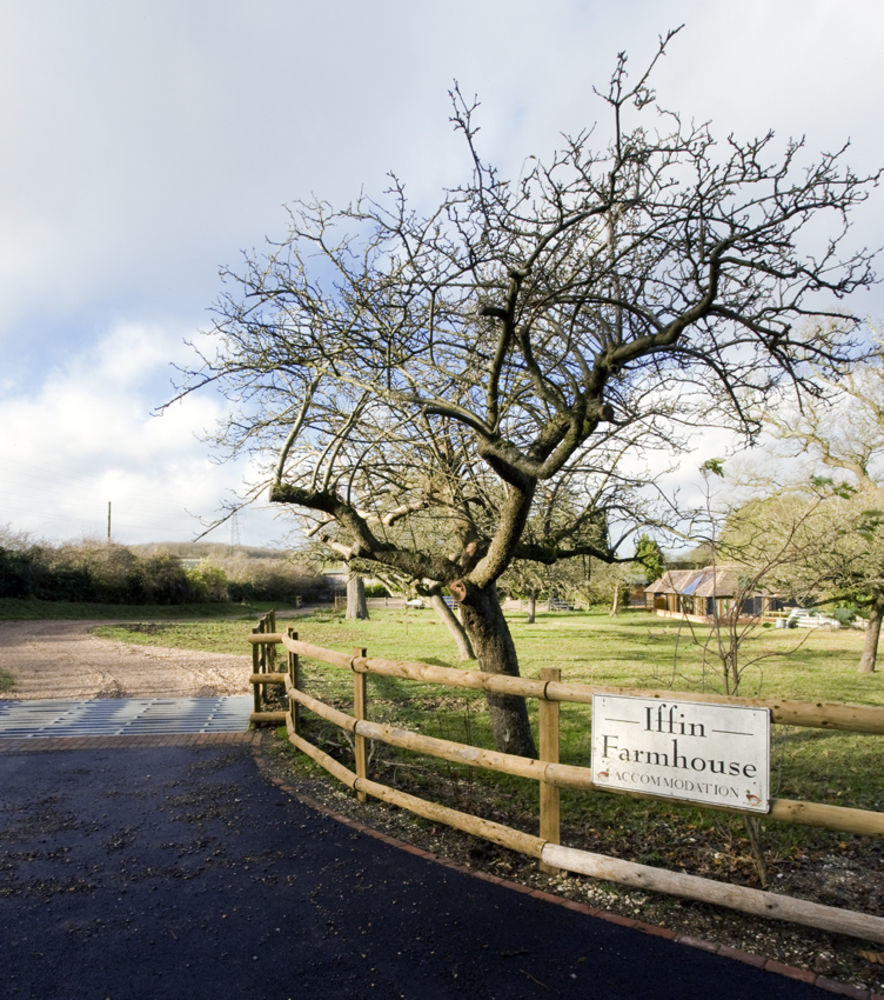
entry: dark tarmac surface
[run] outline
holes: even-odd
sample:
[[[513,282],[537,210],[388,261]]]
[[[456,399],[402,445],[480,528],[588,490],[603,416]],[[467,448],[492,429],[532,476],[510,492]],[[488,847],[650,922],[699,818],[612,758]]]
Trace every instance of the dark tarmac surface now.
[[[336,998],[512,1000],[542,998],[690,1000],[694,998],[832,998],[829,992],[739,962],[604,921],[459,872],[365,835],[301,803],[260,775],[249,742],[0,753],[0,994],[8,1000],[111,1000],[227,998],[321,1000]]]

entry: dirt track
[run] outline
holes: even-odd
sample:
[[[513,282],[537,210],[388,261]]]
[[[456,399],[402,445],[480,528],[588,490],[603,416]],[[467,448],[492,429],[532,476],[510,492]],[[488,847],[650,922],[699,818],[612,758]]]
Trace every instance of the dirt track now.
[[[97,697],[173,697],[245,694],[249,692],[250,658],[244,656],[130,645],[91,637],[89,631],[98,621],[17,621],[0,623],[0,666],[15,678],[14,688],[1,696],[6,699],[83,699]]]

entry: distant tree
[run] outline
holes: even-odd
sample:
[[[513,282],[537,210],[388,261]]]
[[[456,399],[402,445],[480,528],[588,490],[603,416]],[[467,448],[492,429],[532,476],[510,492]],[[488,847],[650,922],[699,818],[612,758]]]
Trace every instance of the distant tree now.
[[[222,602],[229,600],[229,585],[226,575],[222,569],[209,563],[202,563],[185,571],[194,597],[197,601]]]
[[[727,531],[725,552],[739,552],[763,578],[767,592],[791,597],[796,603],[835,606],[848,604],[858,608],[869,618],[858,668],[861,673],[874,672],[884,609],[884,489],[875,486],[863,489],[819,479],[812,483],[749,502],[732,515]]]
[[[31,596],[31,587],[34,567],[32,557],[28,552],[0,546],[0,597],[23,598]]]
[[[818,552],[819,537],[816,528],[820,516],[826,516],[827,491],[786,491],[731,505],[719,532],[718,519],[710,512],[709,559],[702,565],[714,579],[713,614],[709,617],[710,629],[690,631],[694,643],[702,647],[704,662],[714,664],[728,694],[738,695],[746,671],[772,656],[781,654],[783,649],[772,650],[748,644],[763,627],[764,602],[787,599],[802,604],[818,585],[818,579],[810,579],[805,568]],[[788,652],[793,652],[804,643],[802,637]],[[715,474],[725,477],[720,468]]]
[[[636,542],[635,560],[643,569],[649,584],[660,578],[665,570],[665,559],[658,543],[643,533]]]
[[[348,567],[348,572],[346,588],[346,610],[345,617],[349,620],[368,620],[369,614],[365,590],[364,577],[355,570]]]
[[[89,579],[91,593],[81,595],[78,600],[94,600],[107,603],[140,603],[144,597],[144,582],[139,572],[139,561],[137,556],[125,546],[96,539],[86,539],[78,544],[63,546],[58,550],[58,561],[81,571]]]
[[[864,609],[869,622],[858,670],[863,673],[874,672],[884,613],[884,347],[866,363],[836,379],[819,378],[822,396],[806,400],[803,406],[785,415],[769,407],[762,410],[764,424],[788,457],[800,458],[801,476],[815,474],[818,485],[834,479],[831,500],[812,524],[816,537],[808,539],[800,565],[804,574],[813,579],[831,602],[850,602]]]
[[[17,598],[31,597],[35,573],[39,571],[33,543],[27,533],[17,532],[9,524],[0,526],[0,597]]]
[[[501,578],[502,585],[511,593],[528,601],[529,623],[535,620],[537,599],[544,593],[548,599],[558,598],[573,601],[578,593],[584,596],[590,577],[591,557],[585,553],[591,551],[612,558],[617,545],[610,542],[607,518],[605,488],[609,483],[602,479],[602,488],[592,495],[575,496],[571,491],[569,482],[566,478],[538,491],[531,514],[523,530],[516,557]],[[581,554],[568,558],[563,551],[563,542]]]
[[[521,176],[507,183],[478,151],[477,105],[454,88],[453,125],[464,138],[472,175],[426,214],[411,208],[398,178],[381,202],[362,197],[338,211],[320,200],[293,208],[286,237],[223,277],[233,286],[219,301],[209,345],[183,379],[179,396],[211,384],[227,393],[234,409],[218,437],[228,452],[276,455],[268,476],[271,499],[323,525],[356,557],[443,585],[460,601],[463,621],[484,671],[516,675],[519,660],[497,596],[497,581],[516,557],[548,564],[577,555],[613,556],[582,532],[602,514],[615,524],[624,500],[612,483],[644,445],[675,445],[679,426],[730,417],[746,426],[739,399],[786,381],[800,394],[814,389],[809,365],[826,373],[858,357],[853,321],[839,312],[847,295],[874,282],[871,252],[845,248],[848,219],[876,183],[843,165],[844,150],[809,158],[800,140],[776,148],[773,135],[716,143],[708,126],[659,108],[649,85],[650,72],[675,32],[667,34],[649,68],[630,82],[623,54],[601,99],[610,117],[606,146],[595,127],[568,137],[547,162],[530,157]],[[534,752],[524,700],[494,695],[488,701],[497,747],[517,753]],[[571,523],[529,543],[524,530],[549,489],[565,488],[578,502]],[[407,527],[431,518],[432,544],[408,541]],[[813,313],[838,320],[797,334],[792,324]],[[599,481],[611,482],[598,509]]]
[[[291,602],[299,597],[304,600],[316,600],[327,588],[327,582],[322,576],[319,568],[309,565],[300,552],[287,556],[283,554],[267,555],[240,553],[225,557],[213,557],[212,562],[226,575],[228,592],[231,600],[242,601],[258,600]]]
[[[180,560],[173,555],[159,553],[151,556],[138,558],[135,569],[135,576],[139,585],[139,600],[144,602],[164,605],[186,603],[198,597]]]
[[[510,564],[500,581],[506,592],[527,603],[527,622],[532,625],[536,619],[537,600],[544,590],[548,591],[550,586],[549,567],[533,562],[525,560],[517,560]]]

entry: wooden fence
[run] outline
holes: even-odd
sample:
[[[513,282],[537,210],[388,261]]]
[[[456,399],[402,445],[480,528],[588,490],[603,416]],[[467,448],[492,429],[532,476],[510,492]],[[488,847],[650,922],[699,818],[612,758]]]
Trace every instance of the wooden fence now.
[[[252,643],[252,676],[276,674],[276,647],[277,643],[276,634],[276,611],[268,611],[258,622],[252,632],[253,637],[263,635],[275,637],[265,642],[258,641]],[[254,707],[254,713],[260,715],[267,699],[268,691],[267,685],[274,682],[268,680],[266,683],[258,683],[253,681]]]
[[[251,632],[253,671],[250,681],[255,693],[254,724],[286,725],[289,741],[365,801],[368,795],[537,859],[545,872],[565,870],[627,885],[725,906],[762,917],[789,921],[884,944],[884,918],[622,860],[560,844],[560,788],[595,790],[641,798],[660,798],[642,791],[627,792],[593,784],[591,768],[559,762],[559,707],[561,703],[591,704],[593,694],[607,693],[768,708],[772,723],[880,735],[884,732],[884,708],[850,705],[726,697],[705,694],[630,690],[561,682],[559,670],[544,669],[539,679],[518,678],[415,662],[369,658],[364,650],[344,654],[300,641],[294,629],[279,634],[271,612]],[[391,677],[468,690],[518,695],[538,700],[539,759],[527,758],[426,735],[368,719],[367,676]],[[381,784],[368,777],[367,741],[376,741],[445,760],[538,781],[539,785],[539,832],[537,836]],[[768,819],[807,824],[855,834],[884,835],[884,813],[833,805],[775,798],[771,802]],[[353,715],[321,702],[301,689],[300,657],[353,673]],[[304,708],[348,733],[354,750],[352,770],[306,739],[301,731],[300,713]],[[283,685],[289,704],[285,711],[267,711],[264,698],[269,685]],[[275,647],[282,644],[288,660],[283,668],[276,668]],[[735,813],[741,810],[704,806]]]

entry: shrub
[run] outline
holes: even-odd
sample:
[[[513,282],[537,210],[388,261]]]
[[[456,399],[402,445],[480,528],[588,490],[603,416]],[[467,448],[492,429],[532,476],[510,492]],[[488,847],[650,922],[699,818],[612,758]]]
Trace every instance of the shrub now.
[[[836,607],[832,612],[832,617],[836,619],[843,628],[849,626],[854,622],[858,615],[857,608],[851,604],[844,604]]]
[[[186,571],[187,578],[196,601],[221,602],[229,600],[229,583],[226,575],[223,570],[216,566],[206,563],[202,563]]]
[[[213,551],[213,562],[204,561],[186,570],[182,559],[191,549],[184,545],[127,547],[98,539],[56,546],[35,543],[0,527],[0,597],[57,601],[171,605],[192,602],[249,601],[253,600],[295,602],[297,598],[308,601],[321,599],[328,587],[324,578],[312,574],[289,559],[265,550],[238,550],[236,555],[224,557],[222,552]],[[205,558],[207,553],[198,553],[197,558]]]

